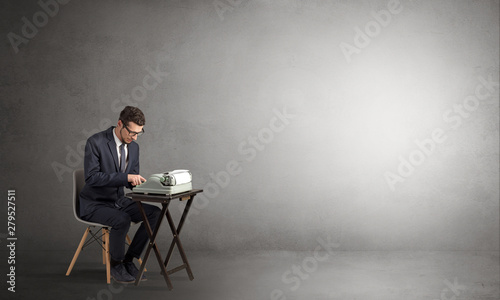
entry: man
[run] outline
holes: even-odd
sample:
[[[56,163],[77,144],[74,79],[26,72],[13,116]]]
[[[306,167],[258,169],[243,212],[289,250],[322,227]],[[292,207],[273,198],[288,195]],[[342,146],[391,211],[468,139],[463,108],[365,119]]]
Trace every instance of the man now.
[[[124,196],[124,187],[131,188],[147,180],[139,174],[139,146],[135,141],[144,131],[145,119],[141,110],[135,107],[126,106],[121,113],[116,127],[113,126],[106,130],[95,134],[88,139],[86,144],[84,161],[85,185],[80,194],[80,215],[83,220],[99,223],[111,227],[109,242],[111,261],[111,275],[115,281],[122,283],[133,283],[139,271],[133,262],[133,258],[139,258],[149,240],[144,224],[139,227],[125,255],[125,238],[132,222],[141,222],[142,218],[138,205],[129,198]],[[160,209],[152,205],[142,204],[153,229],[158,219],[160,214]],[[141,279],[145,281],[145,276]]]

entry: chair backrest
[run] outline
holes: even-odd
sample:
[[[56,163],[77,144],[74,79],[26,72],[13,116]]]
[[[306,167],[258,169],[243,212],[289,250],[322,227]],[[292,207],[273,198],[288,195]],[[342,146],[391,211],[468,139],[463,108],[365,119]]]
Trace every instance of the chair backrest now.
[[[79,196],[82,189],[85,184],[84,175],[84,170],[82,169],[78,169],[73,172],[73,209],[75,217],[77,220],[81,220],[80,217],[80,213]]]

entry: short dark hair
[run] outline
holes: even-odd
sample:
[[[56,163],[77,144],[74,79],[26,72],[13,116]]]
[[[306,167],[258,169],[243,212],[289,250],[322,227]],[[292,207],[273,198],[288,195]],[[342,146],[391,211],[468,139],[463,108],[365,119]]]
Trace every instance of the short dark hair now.
[[[133,122],[140,126],[144,126],[145,124],[145,118],[143,113],[139,108],[131,106],[127,106],[121,111],[119,119],[126,125],[130,124],[129,123],[129,122]]]

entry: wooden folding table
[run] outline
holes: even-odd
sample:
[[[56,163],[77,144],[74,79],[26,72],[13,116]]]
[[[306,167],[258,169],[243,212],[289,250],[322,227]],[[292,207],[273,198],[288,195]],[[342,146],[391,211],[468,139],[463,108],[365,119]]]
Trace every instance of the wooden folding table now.
[[[196,194],[203,192],[203,190],[198,189],[188,191],[181,193],[169,195],[158,195],[135,193],[129,193],[125,195],[129,197],[138,204],[143,220],[145,227],[150,239],[138,274],[136,278],[135,285],[139,284],[151,251],[154,250],[156,256],[169,290],[173,289],[169,275],[186,268],[189,279],[193,280],[194,278],[182,245],[179,235],[185,221],[194,198]],[[157,245],[155,241],[157,237],[159,229],[163,220],[163,216],[166,216],[170,228],[173,236],[168,253],[165,260],[163,260]],[[146,202],[161,203],[162,206],[161,215],[153,231],[143,208],[142,202]],[[176,227],[168,208],[170,201],[178,198],[181,202],[187,200],[187,202],[178,225]],[[177,246],[181,256],[183,264],[170,270],[166,270],[173,252],[174,246]]]

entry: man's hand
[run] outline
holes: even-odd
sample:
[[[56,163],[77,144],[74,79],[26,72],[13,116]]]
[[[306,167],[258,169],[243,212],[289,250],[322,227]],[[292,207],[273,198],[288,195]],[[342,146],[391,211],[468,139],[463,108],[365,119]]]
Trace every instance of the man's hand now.
[[[140,175],[130,174],[128,174],[128,182],[130,182],[132,186],[135,186],[140,184],[146,181],[147,180]]]

